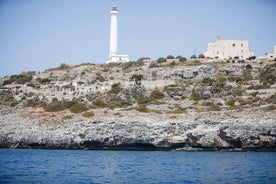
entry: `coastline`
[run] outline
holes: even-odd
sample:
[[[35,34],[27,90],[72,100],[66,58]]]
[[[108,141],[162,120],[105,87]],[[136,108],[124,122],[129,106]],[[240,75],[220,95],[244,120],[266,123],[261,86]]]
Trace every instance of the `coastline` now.
[[[197,113],[189,112],[179,115],[173,119],[168,118],[167,115],[151,113],[147,114],[141,113],[134,110],[130,111],[126,111],[120,110],[120,116],[110,116],[102,117],[98,111],[99,116],[88,119],[77,117],[76,119],[64,120],[59,120],[55,116],[56,122],[54,123],[49,119],[37,115],[34,109],[29,109],[33,112],[31,116],[26,116],[26,109],[18,109],[11,113],[2,113],[0,120],[0,148],[48,149],[77,149],[100,150],[122,150],[145,151],[276,151],[276,127],[275,122],[276,116],[273,112],[267,112],[261,109],[248,109],[218,112],[211,112]]]

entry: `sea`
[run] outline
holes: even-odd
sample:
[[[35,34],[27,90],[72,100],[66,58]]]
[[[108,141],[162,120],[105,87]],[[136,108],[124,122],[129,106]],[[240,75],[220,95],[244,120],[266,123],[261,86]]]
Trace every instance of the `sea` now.
[[[33,149],[0,149],[0,183],[44,183],[48,184],[61,183],[78,183],[82,184],[89,183],[120,183],[124,184],[161,183],[167,184],[182,183],[193,183],[197,184],[204,183],[262,183],[269,184],[276,183],[276,152],[184,152],[162,151],[105,151],[83,150],[55,150]]]

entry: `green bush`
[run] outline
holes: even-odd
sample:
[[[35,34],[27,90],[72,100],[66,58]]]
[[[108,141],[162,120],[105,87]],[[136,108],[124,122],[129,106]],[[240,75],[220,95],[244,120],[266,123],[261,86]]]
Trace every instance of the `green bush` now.
[[[25,84],[27,82],[31,81],[33,77],[32,74],[33,73],[23,73],[25,74],[15,75],[11,75],[9,79],[4,81],[3,83],[3,87],[4,86],[8,84],[10,84],[14,82],[18,84]]]
[[[135,84],[140,85],[141,85],[142,78],[143,79],[144,79],[143,75],[139,74],[133,74],[130,79],[131,80],[133,81],[134,79],[135,83]]]
[[[210,95],[201,95],[198,93],[194,91],[192,91],[192,93],[190,97],[190,100],[194,100],[197,101],[202,100],[206,100],[211,98]]]
[[[263,110],[267,111],[271,111],[276,110],[276,106],[275,105],[271,105],[267,107]]]
[[[150,102],[151,100],[151,98],[147,96],[141,95],[137,98],[136,99],[137,103],[140,104],[146,104]]]
[[[264,68],[260,70],[259,75],[260,81],[264,83],[274,84],[276,81],[276,64],[272,64],[274,65],[268,65],[264,67]]]
[[[82,112],[89,109],[88,108],[86,105],[87,104],[77,102],[75,101],[61,101],[53,100],[53,102],[49,104],[45,107],[45,110],[49,112],[55,112],[62,111],[68,109],[73,113],[78,113]]]
[[[52,103],[48,104],[45,108],[46,111],[51,112],[55,112],[62,111],[70,107],[71,105],[69,102],[65,101],[53,101]]]
[[[174,56],[173,55],[169,55],[168,54],[167,59],[174,59]]]
[[[95,115],[93,111],[89,111],[91,112],[85,112],[81,115],[84,117],[89,118],[94,116]]]
[[[85,105],[87,104],[75,102],[74,104],[69,107],[69,110],[73,113],[78,113],[88,110],[88,107]]]
[[[134,109],[140,112],[147,113],[153,112],[154,113],[160,113],[161,115],[162,112],[158,110],[155,110],[147,108],[145,105],[141,104],[140,104]]]
[[[172,111],[166,112],[169,114],[182,114],[187,112],[186,108],[178,107],[178,108]]]
[[[157,59],[157,63],[161,63],[160,64],[167,61],[166,60],[166,59],[162,57],[161,57]]]
[[[163,99],[165,97],[164,93],[157,89],[155,91],[154,89],[151,93],[150,98],[153,99],[158,99],[156,100]]]
[[[107,106],[107,105],[104,101],[97,99],[99,100],[97,100],[92,104],[95,106],[99,108],[106,108]]]
[[[36,78],[36,82],[37,81],[42,84],[48,84],[52,81],[50,79],[46,78]]]
[[[224,103],[228,106],[230,106],[230,107],[235,105],[236,100],[233,98],[228,100]]]
[[[215,81],[215,79],[212,79],[208,77],[209,78],[203,78],[201,82],[202,83],[209,86],[213,86],[212,85]]]
[[[61,118],[64,120],[66,120],[74,118],[70,115],[66,115]]]
[[[180,59],[178,60],[183,62],[187,60],[186,58],[180,55],[179,55],[175,58],[178,59]]]
[[[195,54],[190,57],[192,59],[196,59],[197,58]]]
[[[248,81],[253,79],[253,77],[251,73],[251,70],[250,69],[247,69],[243,70],[242,76],[243,80]]]
[[[116,94],[120,93],[122,90],[122,86],[120,82],[112,84],[111,89],[109,92],[109,93]]]
[[[105,80],[105,79],[98,71],[96,74],[96,80],[101,81],[99,82],[104,82]]]
[[[257,85],[252,85],[247,88],[249,90],[254,90],[265,89],[269,89],[271,87],[270,84],[259,84]]]
[[[201,54],[197,57],[201,59],[205,58],[205,55],[204,54]]]

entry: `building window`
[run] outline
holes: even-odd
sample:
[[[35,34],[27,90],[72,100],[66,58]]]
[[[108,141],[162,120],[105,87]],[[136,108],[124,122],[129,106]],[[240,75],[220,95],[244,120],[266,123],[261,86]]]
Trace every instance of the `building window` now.
[[[243,50],[241,50],[241,53],[243,53]]]
[[[217,53],[218,54],[219,54],[218,50]]]
[[[234,48],[236,44],[234,43],[232,45]]]
[[[241,47],[243,47],[243,43],[241,43]]]

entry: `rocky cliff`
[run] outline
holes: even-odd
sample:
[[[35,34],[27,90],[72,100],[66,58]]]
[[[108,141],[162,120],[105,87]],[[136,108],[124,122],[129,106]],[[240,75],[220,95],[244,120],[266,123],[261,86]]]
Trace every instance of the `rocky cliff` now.
[[[60,120],[53,123],[50,119],[46,119],[42,116],[38,117],[34,109],[26,109],[10,113],[2,113],[0,120],[0,147],[4,148],[36,148],[59,149],[103,149],[146,150],[226,150],[243,151],[247,150],[262,151],[276,151],[276,116],[275,112],[268,112],[261,110],[253,110],[195,113],[191,112],[171,118],[166,115],[160,114],[146,114],[135,111],[120,111],[117,115],[104,117],[100,115],[88,120],[83,118],[78,118],[67,120]],[[26,111],[32,112],[32,115],[26,117]],[[59,118],[55,117],[56,121]]]
[[[69,66],[64,64],[57,68],[47,70],[41,73],[31,72],[24,72],[19,75],[6,76],[0,79],[0,147],[19,148],[52,148],[75,149],[119,149],[142,150],[266,150],[276,151],[276,105],[276,61],[252,61],[236,60],[230,61],[189,60],[185,61],[175,60],[169,60],[163,63],[152,62],[148,63],[140,60],[136,62],[103,65],[83,64],[76,66]]]

